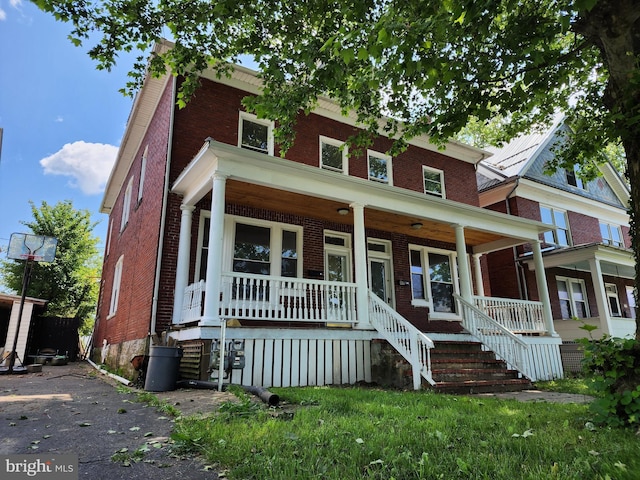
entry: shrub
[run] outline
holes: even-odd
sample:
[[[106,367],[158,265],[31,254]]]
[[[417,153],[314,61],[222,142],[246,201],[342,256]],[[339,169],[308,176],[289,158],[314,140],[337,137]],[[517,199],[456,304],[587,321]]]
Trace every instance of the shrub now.
[[[601,340],[584,339],[585,353],[584,367],[588,374],[594,377],[594,386],[602,395],[591,404],[592,411],[596,416],[596,420],[611,426],[640,426],[640,341],[633,339],[622,339],[605,336]]]

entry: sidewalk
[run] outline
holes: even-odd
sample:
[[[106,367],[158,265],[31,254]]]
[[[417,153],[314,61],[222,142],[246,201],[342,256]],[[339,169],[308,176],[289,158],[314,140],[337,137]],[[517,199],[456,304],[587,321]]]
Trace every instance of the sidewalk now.
[[[0,454],[77,454],[79,458],[79,478],[98,480],[126,479],[131,480],[214,480],[219,477],[213,470],[205,470],[205,465],[195,457],[178,457],[172,454],[169,436],[173,427],[172,419],[143,403],[137,402],[135,395],[116,388],[117,383],[98,372],[85,361],[62,366],[45,365],[42,372],[0,376]],[[171,397],[169,392],[158,395],[171,401],[185,414],[213,411],[216,403],[227,399],[227,394],[209,391],[207,397],[201,392],[187,391],[179,397]],[[140,449],[140,461],[133,461],[132,454]],[[111,461],[116,453],[121,461]]]

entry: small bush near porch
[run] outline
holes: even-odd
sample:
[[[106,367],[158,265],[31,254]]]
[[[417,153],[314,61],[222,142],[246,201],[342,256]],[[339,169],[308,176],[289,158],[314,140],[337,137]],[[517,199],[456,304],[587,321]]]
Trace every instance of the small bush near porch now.
[[[284,402],[283,408],[269,410],[246,399],[243,403],[225,408],[211,418],[184,418],[177,421],[175,433],[177,444],[187,451],[198,452],[218,471],[224,471],[228,479],[396,479],[613,479],[636,479],[640,468],[640,443],[634,430],[601,428],[591,422],[588,405],[570,404],[528,403],[480,397],[457,397],[427,392],[406,392],[351,388],[306,387],[274,390]]]

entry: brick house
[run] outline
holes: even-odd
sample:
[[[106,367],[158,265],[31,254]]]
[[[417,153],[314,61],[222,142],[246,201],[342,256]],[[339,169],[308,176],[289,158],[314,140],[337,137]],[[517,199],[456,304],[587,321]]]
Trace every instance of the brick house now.
[[[558,341],[554,334],[549,301],[514,301],[491,297],[485,255],[526,244],[533,245],[533,260],[542,263],[539,236],[550,228],[538,220],[519,218],[481,208],[474,170],[488,153],[453,141],[440,151],[425,138],[413,139],[406,151],[392,158],[387,154],[392,142],[381,134],[366,151],[349,154],[345,141],[358,128],[352,118],[343,116],[337,103],[322,98],[313,113],[299,117],[295,145],[281,158],[272,137],[273,124],[243,111],[241,98],[260,93],[260,82],[253,71],[237,66],[229,78],[204,73],[200,89],[184,109],[174,107],[179,77],[148,78],[136,98],[100,210],[110,216],[94,342],[94,356],[126,371],[131,358],[144,352],[163,333],[183,348],[181,375],[204,380],[216,378],[219,354],[235,344],[244,354],[242,365],[227,373],[227,382],[266,386],[352,384],[361,381],[386,381],[379,376],[390,365],[404,364],[405,381],[415,388],[437,382],[430,356],[452,341],[472,342],[497,355],[506,366],[533,380],[561,376]],[[513,321],[506,326],[490,316],[493,311],[508,312]],[[384,360],[389,349],[401,362]],[[538,288],[546,292],[544,277],[539,277]]]
[[[492,210],[544,222],[555,228],[541,235],[543,262],[553,316],[554,329],[566,343],[589,335],[580,327],[583,321],[598,328],[592,333],[596,338],[606,334],[617,337],[634,335],[636,314],[634,261],[629,234],[629,216],[627,210],[630,190],[610,163],[600,166],[601,175],[593,181],[585,182],[573,171],[558,170],[552,176],[544,173],[545,163],[554,156],[553,146],[562,139],[562,130],[568,127],[561,124],[543,133],[536,133],[518,138],[480,163],[477,174],[481,206]],[[492,294],[509,298],[536,299],[540,297],[535,280],[536,266],[528,245],[521,245],[510,251],[489,253],[487,261]]]

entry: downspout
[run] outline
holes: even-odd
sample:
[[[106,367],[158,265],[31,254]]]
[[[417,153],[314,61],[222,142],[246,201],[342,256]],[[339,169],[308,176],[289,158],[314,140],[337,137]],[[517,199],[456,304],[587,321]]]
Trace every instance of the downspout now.
[[[522,266],[518,260],[517,248],[515,245],[512,249],[518,290],[519,296],[521,299],[528,300],[528,292],[526,288],[526,282],[523,281],[523,277]],[[506,213],[511,216],[511,210],[509,201],[511,197],[515,192],[519,185],[520,177],[517,177],[514,186],[505,198]]]
[[[166,167],[165,168],[165,188],[163,194],[159,241],[158,242],[157,257],[152,306],[152,310],[148,335],[149,341],[155,333],[157,321],[158,299],[160,284],[160,277],[162,264],[164,241],[164,232],[165,228],[169,189],[171,159],[175,112],[175,100],[176,88],[177,80],[174,76],[172,82],[171,108],[168,138]]]

